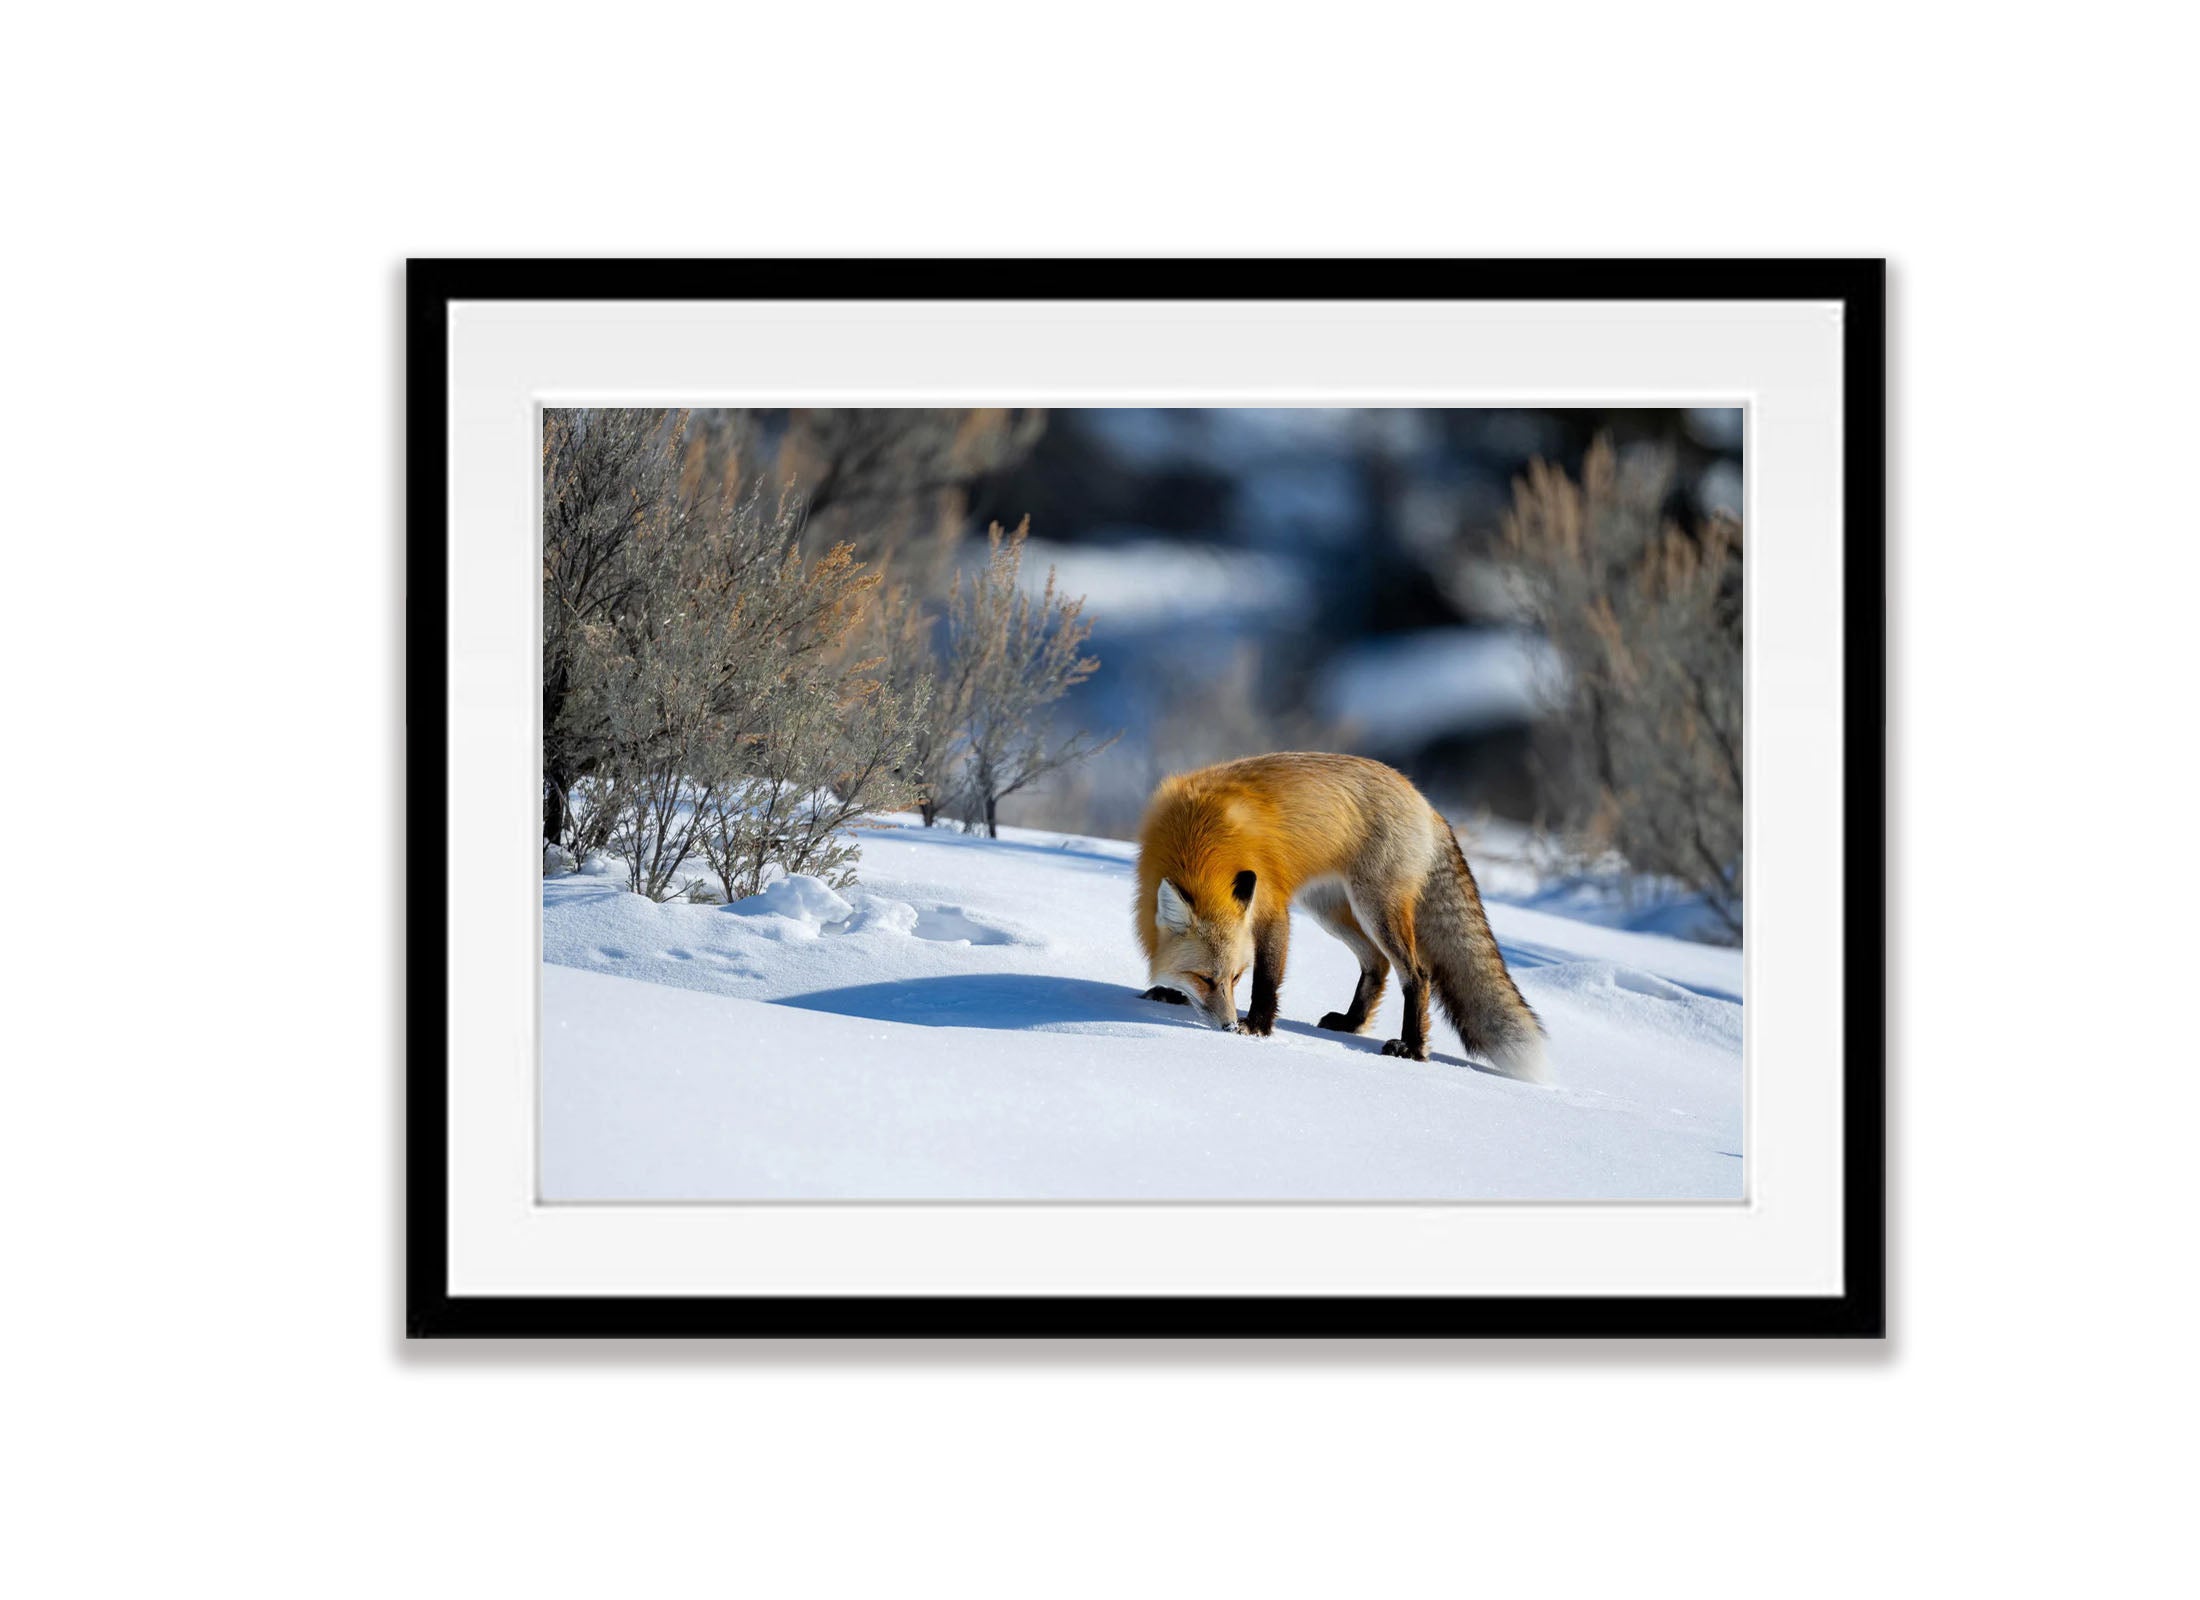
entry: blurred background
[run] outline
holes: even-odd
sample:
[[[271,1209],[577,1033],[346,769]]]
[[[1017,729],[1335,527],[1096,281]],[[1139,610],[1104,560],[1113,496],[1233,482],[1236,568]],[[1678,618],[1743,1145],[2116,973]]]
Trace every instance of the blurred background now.
[[[732,412],[698,415],[771,482],[791,482],[809,504],[813,538],[847,540],[929,589],[983,554],[987,524],[1033,522],[1022,581],[1035,592],[1054,567],[1061,593],[1083,597],[1098,669],[1055,707],[1062,724],[1123,733],[1120,742],[1016,798],[1005,822],[1095,834],[1131,835],[1154,780],[1170,770],[1283,747],[1346,749],[1396,765],[1445,809],[1530,822],[1549,810],[1532,733],[1561,669],[1500,546],[1500,523],[1529,464],[1546,461],[1578,480],[1593,439],[1671,471],[1662,509],[1687,527],[1742,508],[1742,411],[1723,409],[1110,409],[1027,412]]]
[[[834,665],[816,691],[869,747],[859,761],[813,720],[796,793],[827,784],[847,809],[889,809],[841,779],[854,769],[934,822],[1131,837],[1154,784],[1167,773],[1258,752],[1307,747],[1363,754],[1396,766],[1490,851],[1509,848],[1537,893],[1595,892],[1671,931],[1736,940],[1741,933],[1742,413],[1739,409],[870,408],[553,413],[546,457],[546,840],[576,832],[570,800],[580,775],[606,771],[603,711],[569,695],[573,666],[598,658],[635,677],[738,595],[759,606],[758,573],[831,599],[837,653],[803,646],[787,659]],[[744,784],[761,754],[796,750],[795,734],[759,724],[732,742]],[[785,570],[756,563],[791,540],[809,566]],[[686,554],[651,578],[634,563],[651,550]],[[670,783],[695,779],[694,759],[662,765]],[[660,596],[659,620],[646,624],[640,594]]]
[[[1741,410],[1233,409],[1055,409],[1022,453],[971,480],[965,531],[1032,518],[1025,582],[1041,583],[1051,562],[1064,592],[1086,597],[1098,670],[1063,700],[1060,714],[1085,727],[1123,730],[1121,743],[1034,793],[1013,819],[1029,825],[1128,835],[1155,778],[1169,770],[1263,750],[1307,746],[1363,753],[1399,767],[1444,809],[1532,822],[1545,810],[1531,733],[1561,671],[1499,543],[1515,480],[1540,459],[1578,479],[1591,442],[1606,436],[1621,453],[1673,461],[1666,512],[1687,525],[1742,508]]]

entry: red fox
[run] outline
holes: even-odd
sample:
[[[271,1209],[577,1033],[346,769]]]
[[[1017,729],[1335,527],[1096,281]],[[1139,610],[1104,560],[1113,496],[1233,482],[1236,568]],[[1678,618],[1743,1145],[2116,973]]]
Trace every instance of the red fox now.
[[[1426,1061],[1431,990],[1467,1046],[1510,1076],[1541,1079],[1544,1032],[1507,971],[1484,914],[1475,882],[1452,829],[1407,779],[1379,762],[1331,753],[1280,753],[1235,761],[1164,779],[1149,804],[1140,832],[1135,927],[1151,971],[1145,998],[1193,1004],[1214,1027],[1265,1036],[1273,1030],[1286,960],[1290,905],[1300,903],[1356,954],[1362,970],[1347,1010],[1323,1015],[1319,1027],[1358,1034],[1376,1011],[1393,965],[1400,973],[1405,1005],[1403,1034],[1383,1045],[1383,1054]],[[1234,992],[1248,965],[1253,975],[1249,1013],[1239,1021]]]

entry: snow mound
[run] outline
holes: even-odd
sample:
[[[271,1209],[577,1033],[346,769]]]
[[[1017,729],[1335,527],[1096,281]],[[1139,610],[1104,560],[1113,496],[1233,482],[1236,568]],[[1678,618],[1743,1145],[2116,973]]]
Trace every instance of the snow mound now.
[[[777,880],[761,892],[728,905],[725,909],[735,915],[783,917],[803,926],[813,938],[827,926],[845,923],[855,912],[850,903],[821,880],[807,875],[794,875]]]
[[[872,895],[862,895],[857,910],[840,930],[851,935],[874,931],[897,936],[911,936],[918,926],[920,915],[916,907],[908,902]]]
[[[917,916],[913,926],[916,937],[938,942],[966,942],[972,945],[999,945],[1031,942],[1000,928],[979,920],[959,906],[939,906],[926,910]]]
[[[1563,989],[1570,993],[1585,994],[1598,990],[1615,990],[1665,1000],[1685,1002],[1691,993],[1680,985],[1646,972],[1609,962],[1577,962],[1549,966],[1539,972],[1539,981],[1543,986]]]
[[[1656,1041],[1691,1041],[1732,1050],[1738,1058],[1742,1042],[1742,1007],[1725,999],[1705,995],[1656,975],[1607,960],[1548,963],[1515,974],[1524,994],[1539,1011],[1557,1003],[1571,1010],[1590,1012],[1600,1028],[1632,1036],[1646,1049]]]

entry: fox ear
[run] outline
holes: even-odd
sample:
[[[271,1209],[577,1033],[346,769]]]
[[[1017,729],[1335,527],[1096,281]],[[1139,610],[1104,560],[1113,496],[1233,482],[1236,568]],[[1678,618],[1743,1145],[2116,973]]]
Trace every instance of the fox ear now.
[[[1254,872],[1247,870],[1237,873],[1233,885],[1233,895],[1241,906],[1249,906],[1255,890],[1256,876]]]
[[[1182,934],[1190,932],[1193,918],[1189,902],[1171,881],[1163,878],[1157,892],[1156,916],[1161,926],[1174,933]]]

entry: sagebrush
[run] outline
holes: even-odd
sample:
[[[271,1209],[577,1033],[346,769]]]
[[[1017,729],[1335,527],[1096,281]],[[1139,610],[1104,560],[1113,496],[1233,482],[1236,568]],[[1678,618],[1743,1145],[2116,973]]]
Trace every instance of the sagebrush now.
[[[777,872],[851,884],[858,852],[847,828],[865,813],[917,805],[929,825],[950,796],[993,826],[1000,799],[1097,747],[1088,737],[1050,738],[1041,714],[1095,664],[1078,652],[1090,626],[1049,588],[1035,603],[1016,589],[1024,529],[1004,546],[998,527],[978,581],[946,588],[931,561],[916,562],[930,577],[886,579],[919,528],[948,523],[965,477],[1033,436],[1021,413],[881,412],[846,423],[827,413],[798,413],[783,449],[821,466],[818,490],[768,499],[749,465],[754,428],[748,414],[596,409],[548,411],[544,439],[544,839],[580,861],[606,850],[624,859],[630,889],[653,898],[755,895]],[[822,502],[861,537],[821,541],[812,512]],[[949,642],[944,663],[934,645],[943,625]],[[707,864],[714,890],[689,865]]]
[[[1098,659],[1082,652],[1093,625],[1083,614],[1083,599],[1060,595],[1052,567],[1037,595],[1028,592],[1021,579],[1029,527],[1028,518],[1009,534],[997,523],[989,527],[987,561],[972,574],[958,574],[948,604],[949,645],[942,678],[965,821],[997,838],[999,804],[1047,775],[1097,754],[1115,741],[1080,731],[1058,736],[1051,723],[1051,707],[1098,668]]]
[[[1621,452],[1602,437],[1587,452],[1578,482],[1556,465],[1537,461],[1519,481],[1503,525],[1503,548],[1530,608],[1564,667],[1539,738],[1539,760],[1552,819],[1584,860],[1615,853],[1636,870],[1675,879],[1698,892],[1732,938],[1743,932],[1743,775],[1742,524],[1723,512],[1693,520],[1671,510],[1676,458],[1662,446]]]
[[[545,678],[556,683],[556,720],[546,724],[546,817],[576,854],[606,847],[625,859],[632,890],[660,900],[691,892],[690,859],[707,861],[727,899],[758,890],[771,869],[844,874],[854,848],[832,842],[838,825],[865,811],[907,804],[912,795],[898,768],[907,730],[930,693],[923,679],[897,691],[847,647],[882,599],[880,582],[844,543],[814,555],[804,548],[800,507],[789,497],[770,505],[731,471],[707,488],[675,467],[687,438],[683,414],[658,414],[647,450],[636,449],[634,413],[552,412],[546,430],[546,494],[555,508],[564,493],[594,490],[598,462],[625,463],[624,494],[594,492],[588,515],[562,507],[545,521],[551,537],[568,528],[583,538],[581,550],[545,548]]]

